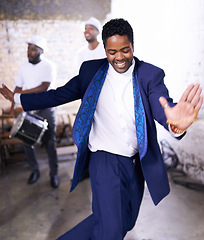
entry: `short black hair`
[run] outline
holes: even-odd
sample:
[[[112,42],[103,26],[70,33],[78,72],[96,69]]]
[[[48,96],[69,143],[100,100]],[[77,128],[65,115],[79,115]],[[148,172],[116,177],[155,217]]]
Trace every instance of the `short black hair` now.
[[[102,33],[102,37],[104,48],[105,48],[107,42],[107,38],[111,37],[114,35],[118,35],[122,36],[126,35],[128,38],[128,39],[132,44],[132,46],[134,42],[133,35],[133,30],[130,24],[125,20],[121,18],[116,18],[118,19],[113,19],[108,22],[103,26]]]

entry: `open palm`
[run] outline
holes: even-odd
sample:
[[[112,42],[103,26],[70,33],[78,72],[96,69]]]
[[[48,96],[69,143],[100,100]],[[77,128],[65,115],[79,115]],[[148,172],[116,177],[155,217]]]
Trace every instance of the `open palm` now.
[[[194,121],[196,121],[198,113],[201,107],[203,102],[203,98],[201,95],[202,90],[199,84],[191,84],[184,92],[181,98],[177,104],[173,107],[169,106],[167,101],[164,97],[160,97],[159,101],[164,109],[165,114],[167,118],[167,122],[173,125],[174,125],[180,129],[183,130],[187,129]]]

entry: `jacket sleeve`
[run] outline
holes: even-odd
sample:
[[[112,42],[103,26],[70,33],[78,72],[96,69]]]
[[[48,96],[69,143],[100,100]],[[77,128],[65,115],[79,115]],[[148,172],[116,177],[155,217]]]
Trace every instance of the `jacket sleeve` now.
[[[79,78],[79,76],[77,76],[73,78],[63,86],[58,88],[55,90],[51,90],[44,92],[28,94],[21,94],[20,99],[21,99],[21,103],[24,110],[24,111],[28,111],[41,109],[58,106],[75,100],[81,99],[81,86]]]
[[[88,61],[83,63],[81,67],[78,75],[74,77],[63,86],[56,89],[57,90],[52,90],[45,92],[29,94],[21,94],[21,104],[25,112],[26,111],[35,110],[53,107],[60,105],[83,98],[84,95],[89,84],[94,76],[98,70],[107,60],[105,59],[97,59],[99,60],[94,60]]]
[[[170,106],[173,107],[175,104],[172,98],[170,98],[168,90],[166,87],[166,85],[164,83],[164,79],[165,75],[163,70],[159,69],[160,70],[156,71],[152,78],[149,82],[148,87],[148,97],[152,112],[154,119],[161,124],[168,130],[167,127],[166,121],[166,117],[164,113],[164,110],[161,105],[159,101],[159,98],[162,96],[166,98]]]
[[[164,110],[161,105],[159,101],[159,98],[162,96],[166,98],[168,102],[168,104],[172,107],[176,105],[176,103],[174,103],[172,98],[169,95],[169,93],[164,81],[165,74],[163,70],[158,68],[154,68],[156,69],[149,79],[151,80],[148,82],[146,91],[148,96],[148,99],[153,117],[156,121],[162,125],[168,131],[169,131],[169,127],[165,120],[167,120],[165,115]],[[178,139],[182,139],[183,137],[186,133],[184,133],[180,135],[175,135],[173,134],[171,135]]]

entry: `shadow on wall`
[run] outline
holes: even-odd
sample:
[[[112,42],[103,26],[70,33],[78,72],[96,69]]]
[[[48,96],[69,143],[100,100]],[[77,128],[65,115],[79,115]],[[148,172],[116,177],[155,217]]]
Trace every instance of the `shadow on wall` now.
[[[201,164],[201,159],[196,159],[194,155],[192,154],[187,154],[186,152],[182,151],[181,151],[179,156],[168,142],[168,141],[164,139],[160,141],[161,150],[164,162],[172,180],[175,184],[179,184],[191,189],[199,191],[204,191],[204,167],[199,164],[200,162]],[[197,181],[195,179],[195,175],[196,177]]]

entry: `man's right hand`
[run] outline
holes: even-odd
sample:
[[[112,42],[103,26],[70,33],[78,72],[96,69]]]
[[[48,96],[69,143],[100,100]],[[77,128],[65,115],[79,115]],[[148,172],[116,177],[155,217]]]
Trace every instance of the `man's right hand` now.
[[[14,93],[3,84],[2,83],[2,87],[0,89],[0,93],[8,100],[12,102],[14,101]]]

